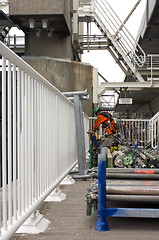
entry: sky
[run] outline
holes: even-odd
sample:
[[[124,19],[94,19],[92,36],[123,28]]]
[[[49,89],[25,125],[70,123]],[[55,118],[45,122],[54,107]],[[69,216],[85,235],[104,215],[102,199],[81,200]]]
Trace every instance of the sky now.
[[[119,82],[124,80],[125,76],[123,72],[115,62],[111,55],[110,54],[107,50],[95,50],[88,52],[86,50],[82,56],[82,61],[85,62],[90,63],[93,67],[98,68],[98,70],[108,81],[113,82]],[[137,0],[107,0],[108,2],[121,20],[123,22],[134,6],[137,2]],[[137,35],[139,26],[146,6],[146,0],[142,0],[136,9],[131,16],[126,24],[126,26],[131,33],[136,39]],[[92,24],[91,28],[92,34],[94,33],[98,34],[98,32],[95,26],[94,28]]]

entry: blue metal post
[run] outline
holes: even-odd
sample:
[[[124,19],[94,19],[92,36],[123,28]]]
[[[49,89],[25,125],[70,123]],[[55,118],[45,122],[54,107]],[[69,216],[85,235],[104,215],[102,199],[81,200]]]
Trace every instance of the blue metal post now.
[[[99,153],[98,156],[98,221],[97,221],[95,230],[100,231],[107,231],[109,230],[107,221],[106,220],[106,216],[105,212],[106,208],[106,160],[107,148],[105,147],[101,147],[100,155]]]

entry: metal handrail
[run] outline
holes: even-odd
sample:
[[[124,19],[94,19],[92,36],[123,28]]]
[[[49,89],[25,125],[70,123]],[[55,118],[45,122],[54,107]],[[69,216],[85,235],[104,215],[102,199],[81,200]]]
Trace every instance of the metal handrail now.
[[[159,55],[157,54],[148,54],[146,58],[145,64],[144,65],[146,69],[147,69],[149,74],[148,73],[148,77],[147,80],[151,80],[151,82],[154,80],[159,80]],[[155,79],[154,76],[154,71],[155,73]]]
[[[120,27],[122,23],[122,22],[106,0],[96,1],[98,0],[89,0],[91,1],[80,2],[79,0],[79,11],[83,11],[87,13],[89,13],[97,18],[99,23],[102,25],[105,31],[110,33],[112,37],[111,40],[113,41],[117,41],[124,53],[134,65],[136,65],[140,67],[142,67],[146,59],[146,55],[142,48],[140,46],[136,41],[128,30],[124,25],[121,30],[116,34]]]
[[[152,148],[155,149],[158,147],[159,129],[159,112],[158,112],[150,119],[121,119],[120,124],[124,125],[120,127],[123,129],[125,129],[124,133],[123,133],[128,140],[129,140],[133,145],[136,140],[138,144],[138,147],[142,148],[146,146],[146,145],[150,143]],[[90,117],[89,119],[89,123],[90,129],[93,129],[94,123],[96,119],[96,117]],[[114,118],[116,122],[117,121],[119,120]],[[125,127],[126,125],[126,129]]]
[[[37,208],[43,201],[72,169],[77,163],[76,129],[75,125],[74,106],[72,102],[67,99],[63,94],[5,45],[0,41],[0,54],[2,58],[2,149],[2,184],[0,198],[0,207],[1,211],[0,224],[0,239],[5,240],[10,239],[13,234],[21,225]]]
[[[25,48],[25,36],[16,36],[18,35],[10,36],[10,35],[6,37],[4,41],[5,44],[10,48],[15,48],[13,49],[20,48]]]

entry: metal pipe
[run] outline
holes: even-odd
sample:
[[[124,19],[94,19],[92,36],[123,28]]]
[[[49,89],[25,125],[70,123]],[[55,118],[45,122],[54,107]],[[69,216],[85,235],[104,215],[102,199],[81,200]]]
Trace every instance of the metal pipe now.
[[[142,0],[138,0],[138,1],[128,15],[121,25],[117,31],[114,36],[115,39],[117,35],[123,27],[130,17],[137,7],[141,1]]]
[[[79,99],[84,100],[89,100],[89,95],[85,96],[81,96],[81,98]],[[74,101],[74,97],[68,97],[69,100]]]
[[[109,201],[121,201],[119,202],[123,201],[139,203],[139,202],[142,203],[140,202],[145,203],[158,203],[159,201],[159,196],[143,195],[117,195],[107,194],[106,200]]]
[[[66,92],[63,92],[61,93],[67,97],[71,97],[75,95],[80,95],[87,96],[88,92],[87,94],[87,89],[83,91]]]
[[[147,179],[151,180],[149,179],[154,180],[159,179],[159,175],[157,174],[129,174],[125,173],[127,174],[121,173],[107,173],[107,179],[141,179],[145,180]]]
[[[144,168],[144,171],[143,169],[135,168],[107,168],[106,171],[108,173],[135,173],[133,174],[142,172],[144,173],[145,171],[145,173],[148,172],[155,174],[159,174],[159,169],[153,169],[153,170],[149,168]],[[90,169],[89,170],[90,172]]]
[[[138,187],[131,185],[133,186],[122,186],[118,185],[114,186],[108,186],[108,184],[106,190],[107,194],[111,194],[124,195],[152,195],[156,196],[154,195],[159,195],[159,189],[153,188],[147,188],[145,184],[145,186],[136,186]]]
[[[91,178],[91,175],[75,175],[71,177],[76,180],[77,179],[81,179],[85,180]]]

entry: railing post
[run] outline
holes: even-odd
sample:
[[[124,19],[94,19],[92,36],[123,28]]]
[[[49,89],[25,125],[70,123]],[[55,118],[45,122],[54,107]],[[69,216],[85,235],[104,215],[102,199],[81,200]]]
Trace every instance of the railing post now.
[[[16,35],[14,35],[14,49],[16,49]]]
[[[78,161],[79,169],[79,175],[83,175],[85,174],[86,166],[86,162],[85,145],[84,128],[83,116],[82,103],[82,102],[79,95],[74,95],[74,106],[75,114],[76,130],[77,148]]]
[[[98,221],[97,221],[95,230],[100,231],[107,231],[109,230],[105,212],[106,210],[106,162],[107,148],[105,147],[101,147],[100,152],[100,154],[98,154]]]

